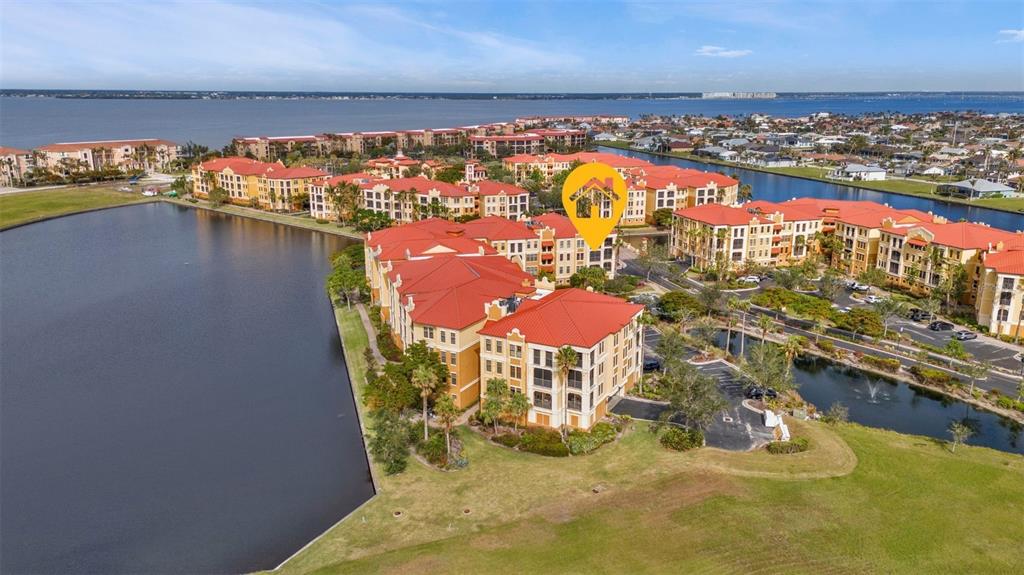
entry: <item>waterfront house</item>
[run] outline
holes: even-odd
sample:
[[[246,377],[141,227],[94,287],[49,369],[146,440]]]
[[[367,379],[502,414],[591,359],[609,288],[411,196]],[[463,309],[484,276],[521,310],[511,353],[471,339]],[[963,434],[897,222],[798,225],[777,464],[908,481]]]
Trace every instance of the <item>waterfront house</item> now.
[[[878,181],[885,180],[886,176],[886,170],[876,165],[865,165],[857,163],[849,163],[828,173],[828,178],[852,181]]]

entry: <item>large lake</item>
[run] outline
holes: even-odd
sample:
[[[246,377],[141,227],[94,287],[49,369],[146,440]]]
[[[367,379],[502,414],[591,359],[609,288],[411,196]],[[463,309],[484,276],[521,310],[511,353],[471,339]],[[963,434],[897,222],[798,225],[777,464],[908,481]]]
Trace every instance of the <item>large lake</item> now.
[[[2,500],[0,571],[6,573],[236,573],[274,567],[372,495],[372,485],[339,339],[323,285],[330,254],[346,245],[342,238],[157,202],[60,218],[0,233],[0,382],[0,496]]]
[[[0,145],[27,148],[58,142],[151,137],[165,138],[180,143],[191,141],[219,149],[236,136],[312,134],[330,132],[440,128],[512,120],[521,115],[618,114],[637,118],[643,114],[674,115],[692,114],[712,116],[763,113],[786,118],[820,112],[851,114],[894,111],[906,113],[971,110],[993,113],[1020,113],[1024,108],[1024,93],[926,94],[834,94],[787,96],[769,100],[723,100],[642,98],[624,99],[555,99],[539,100],[489,99],[272,100],[194,100],[72,99],[0,97]]]

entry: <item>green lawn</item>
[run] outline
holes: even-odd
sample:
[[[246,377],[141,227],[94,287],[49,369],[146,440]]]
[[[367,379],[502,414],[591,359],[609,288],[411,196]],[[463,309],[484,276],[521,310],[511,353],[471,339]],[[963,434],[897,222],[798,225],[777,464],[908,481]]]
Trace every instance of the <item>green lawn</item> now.
[[[152,201],[136,193],[120,192],[109,186],[92,186],[90,187],[72,187],[38,191],[12,193],[0,195],[0,229],[50,217],[93,209],[147,201]]]
[[[588,456],[558,459],[516,452],[490,444],[468,429],[460,430],[470,464],[465,470],[444,474],[412,460],[405,474],[381,477],[380,494],[283,567],[286,573],[496,573],[551,572],[723,573],[742,572],[805,573],[923,572],[998,573],[1024,570],[1020,541],[1024,540],[1024,458],[981,448],[962,447],[954,454],[936,441],[850,425],[834,430],[821,424],[793,421],[794,433],[811,439],[809,452],[785,456],[704,449],[682,454],[664,450],[641,424],[622,439]],[[361,355],[368,342],[355,311],[341,310],[336,313],[350,359]]]

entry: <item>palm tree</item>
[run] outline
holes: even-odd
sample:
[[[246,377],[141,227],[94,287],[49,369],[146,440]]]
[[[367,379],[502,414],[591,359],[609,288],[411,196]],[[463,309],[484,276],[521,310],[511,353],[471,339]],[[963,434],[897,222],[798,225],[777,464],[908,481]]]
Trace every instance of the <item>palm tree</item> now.
[[[794,359],[803,349],[807,341],[802,336],[796,335],[790,335],[783,344],[783,349],[786,357],[789,363],[792,363]]]
[[[412,374],[411,381],[412,385],[419,390],[422,401],[422,409],[424,433],[424,440],[429,440],[428,429],[427,402],[437,385],[438,381],[438,377],[436,372],[425,365],[419,365],[414,370]]]
[[[522,393],[512,393],[507,403],[506,407],[509,417],[512,421],[514,430],[518,430],[518,423],[520,419],[527,415],[531,406],[529,399]]]
[[[989,365],[978,362],[979,363],[971,363],[964,366],[964,373],[970,378],[971,382],[969,394],[973,395],[976,381],[980,379],[985,379],[990,369]]]
[[[742,184],[739,188],[737,196],[737,200],[741,203],[751,200],[753,198],[752,187],[750,184]]]
[[[570,371],[576,366],[579,359],[577,352],[572,348],[568,346],[563,346],[556,352],[555,361],[556,368],[561,377],[562,387],[562,391],[560,394],[560,400],[562,404],[563,414],[561,425],[561,429],[564,437],[566,428],[568,389],[568,379]]]
[[[762,315],[758,317],[757,325],[762,334],[762,341],[765,342],[768,334],[774,327],[774,321],[770,316],[766,315]]]
[[[904,303],[890,298],[886,298],[874,304],[874,309],[878,314],[882,320],[883,324],[883,340],[887,335],[889,322],[895,317],[903,315],[906,307]]]
[[[974,434],[973,428],[960,421],[954,421],[949,427],[949,431],[953,438],[953,442],[950,451],[955,452],[957,445],[961,443],[965,443],[968,438]]]
[[[450,435],[453,424],[458,418],[460,413],[451,396],[447,394],[443,394],[435,403],[435,410],[437,418],[443,426],[445,434],[446,451],[450,460],[451,455],[451,448]]]

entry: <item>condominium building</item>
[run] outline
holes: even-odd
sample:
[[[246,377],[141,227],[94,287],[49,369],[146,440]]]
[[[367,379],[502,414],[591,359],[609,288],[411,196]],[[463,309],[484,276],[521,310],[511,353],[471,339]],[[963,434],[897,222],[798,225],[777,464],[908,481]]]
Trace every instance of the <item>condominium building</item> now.
[[[22,184],[26,176],[33,166],[33,159],[32,152],[9,147],[0,146],[0,186],[14,186]]]
[[[643,327],[639,320],[645,307],[615,297],[574,288],[555,291],[541,298],[494,302],[486,306],[487,322],[478,332],[480,339],[480,379],[485,382],[493,378],[505,379],[513,393],[524,393],[532,405],[526,418],[529,424],[558,428],[565,426],[578,429],[588,429],[607,414],[609,400],[632,389],[642,375]],[[555,361],[560,348],[567,346],[576,352],[577,361],[564,380]]]
[[[379,179],[397,179],[406,177],[407,172],[414,168],[418,168],[420,172],[429,176],[447,166],[443,163],[433,160],[415,160],[400,153],[393,157],[383,157],[367,160],[365,171]]]
[[[179,145],[169,141],[160,139],[139,139],[137,140],[119,140],[61,143],[42,146],[34,150],[33,159],[35,167],[50,169],[59,173],[110,168],[125,170],[151,170],[164,169],[179,156]]]
[[[1018,238],[1004,241],[1001,247],[988,251],[982,255],[982,266],[978,280],[979,284],[975,304],[978,324],[988,327],[989,333],[1013,336],[1019,340],[1024,337],[1024,236],[1017,234]]]
[[[375,179],[373,175],[363,172],[358,172],[311,181],[308,186],[310,209],[310,215],[315,219],[322,219],[326,220],[337,219],[341,216],[334,201],[334,196],[331,192],[332,188],[345,184],[355,185],[358,195],[349,206],[359,210],[362,190],[358,187]],[[349,212],[344,216],[352,216]]]
[[[291,211],[301,195],[310,193],[312,184],[325,178],[327,174],[317,169],[305,167],[288,168],[282,163],[268,163],[241,157],[227,157],[214,159],[196,165],[193,169],[193,194],[199,197],[208,197],[210,191],[217,187],[227,191],[230,202],[241,205],[253,205],[266,209]]]
[[[1004,251],[1008,245],[1023,239],[1024,236],[976,223],[965,222],[947,223],[923,223],[906,226],[887,219],[879,230],[880,236],[876,266],[887,274],[888,279],[891,283],[924,293],[937,288],[952,268],[959,265],[964,267],[966,287],[962,302],[973,304],[980,294],[983,280],[985,253]],[[998,263],[1006,256],[997,256],[994,262]]]
[[[644,205],[646,218],[649,220],[657,209],[674,209],[714,203],[731,205],[737,202],[739,181],[722,174],[672,166],[647,166],[630,170],[629,174],[644,188],[646,194]]]
[[[630,169],[649,167],[654,165],[644,160],[616,154],[596,152],[580,152],[571,154],[559,154],[555,153],[539,155],[531,154],[521,154],[503,158],[503,164],[505,168],[512,172],[517,183],[524,183],[535,171],[541,175],[543,183],[550,184],[551,180],[556,174],[569,169],[574,162],[586,163],[601,162],[615,169],[624,177],[628,177]]]
[[[542,154],[548,148],[582,148],[586,143],[586,132],[581,130],[539,129],[533,131],[511,134],[474,135],[468,137],[471,152],[474,156],[487,155],[497,157],[526,154]]]
[[[469,257],[448,254],[429,258],[388,261],[384,267],[382,295],[389,300],[387,307],[390,311],[387,317],[395,343],[402,349],[415,342],[424,341],[429,348],[438,352],[440,360],[450,370],[446,389],[461,409],[476,403],[480,394],[480,353],[478,332],[487,318],[486,307],[490,302],[520,299],[536,295],[539,291],[534,285],[534,278],[507,259],[498,255],[484,255]]]
[[[427,217],[438,216],[454,219],[461,217],[494,215],[513,218],[525,215],[529,208],[529,192],[513,185],[484,180],[460,185],[433,180],[422,177],[375,180],[360,183],[363,190],[361,204],[362,208],[386,214],[397,223],[406,223]]]

